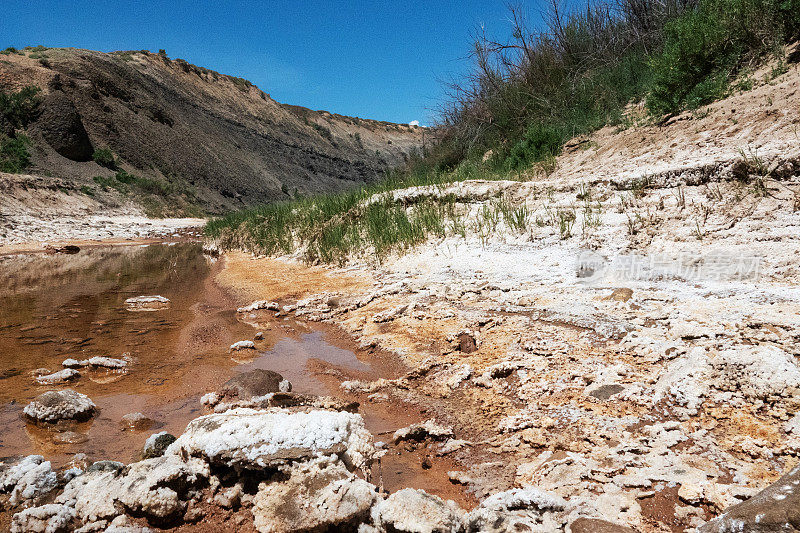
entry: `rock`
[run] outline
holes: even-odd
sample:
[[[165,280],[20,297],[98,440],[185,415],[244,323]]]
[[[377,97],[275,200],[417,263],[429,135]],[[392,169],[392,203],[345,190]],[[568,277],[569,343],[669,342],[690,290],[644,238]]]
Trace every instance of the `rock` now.
[[[71,431],[63,431],[55,434],[52,439],[53,443],[60,445],[77,444],[81,444],[89,440],[88,436],[82,433]]]
[[[13,533],[59,533],[66,532],[72,529],[70,525],[75,516],[75,511],[70,507],[59,504],[48,504],[37,507],[30,508],[13,515],[10,532]]]
[[[260,331],[256,333],[254,337],[255,340],[263,340],[264,338],[264,333]]]
[[[89,359],[84,362],[86,366],[101,367],[115,369],[120,369],[126,367],[128,363],[122,359],[117,359],[113,358],[96,356]]]
[[[55,384],[62,383],[74,380],[80,377],[80,373],[74,369],[67,368],[50,374],[40,375],[36,377],[36,381],[41,384]]]
[[[714,386],[720,390],[739,392],[751,400],[759,399],[763,400],[773,396],[793,396],[800,388],[800,370],[793,356],[774,346],[766,345],[742,346],[720,352],[718,357],[710,362],[714,376]]]
[[[120,515],[114,519],[104,533],[153,533],[153,530],[147,527],[140,526],[131,522],[129,518],[125,515]]]
[[[70,357],[62,362],[62,366],[63,366],[69,369],[81,368],[89,366],[94,367],[100,367],[112,369],[121,369],[127,366],[128,364],[127,360],[107,357],[96,356],[89,359],[83,360],[77,360]]]
[[[631,299],[633,294],[633,290],[629,288],[618,288],[613,290],[611,294],[605,297],[604,296],[604,300],[610,300],[615,301],[626,302]]]
[[[24,414],[33,421],[51,423],[61,420],[72,420],[85,421],[92,417],[97,410],[96,406],[89,397],[69,389],[57,391],[48,391],[38,396],[23,409]]]
[[[171,303],[169,299],[159,295],[153,295],[151,296],[140,296],[129,298],[125,300],[125,306],[128,311],[156,311],[170,308]]]
[[[279,311],[281,306],[275,302],[263,300],[261,301],[256,301],[247,306],[238,308],[237,311],[239,313],[246,313],[255,311],[260,310],[264,310]]]
[[[34,128],[40,131],[46,142],[58,153],[62,156],[73,161],[82,162],[91,161],[94,150],[79,113],[72,99],[62,91],[52,91],[45,98],[43,104],[39,107],[42,111],[35,123]]]
[[[103,460],[92,463],[92,465],[88,467],[86,471],[87,473],[98,472],[111,472],[116,473],[122,470],[125,466],[122,462],[107,460]]]
[[[409,440],[421,441],[429,438],[433,440],[444,440],[453,437],[454,434],[452,428],[439,425],[432,418],[422,423],[414,424],[396,431],[393,436],[394,443]]]
[[[636,533],[636,530],[610,522],[604,520],[592,518],[578,518],[570,524],[571,533]]]
[[[446,455],[452,453],[461,449],[466,446],[470,446],[473,444],[470,442],[465,440],[455,439],[448,439],[445,443],[441,445],[438,451],[438,455]]]
[[[777,481],[746,501],[735,505],[725,510],[723,514],[698,528],[698,533],[767,532],[800,532],[800,467],[796,467]]]
[[[359,403],[355,401],[349,401],[327,396],[308,395],[290,392],[277,392],[259,396],[255,396],[248,400],[236,400],[224,403],[216,392],[205,395],[201,400],[204,404],[213,408],[214,413],[223,413],[229,410],[239,408],[247,408],[260,410],[278,407],[283,408],[299,407],[304,406],[327,410],[339,411],[358,412]],[[290,388],[289,381],[283,380],[279,385],[281,389]]]
[[[340,462],[325,457],[305,463],[299,463],[292,466],[289,479],[285,482],[262,484],[253,501],[254,526],[261,532],[280,533],[314,531],[345,531],[354,530],[358,523],[366,519],[376,498],[376,487],[350,473]]]
[[[452,501],[447,501],[418,489],[406,488],[392,494],[385,500],[379,502],[372,508],[371,515],[376,526],[381,530],[406,533],[452,533],[461,531],[463,511]]]
[[[254,350],[255,346],[254,342],[250,340],[244,340],[233,343],[228,350],[232,351],[249,350]]]
[[[396,319],[404,315],[408,309],[410,305],[406,304],[375,314],[372,318],[372,321],[376,323],[382,323],[391,321]]]
[[[513,489],[495,494],[487,498],[476,508],[465,517],[466,530],[470,533],[499,533],[509,531],[562,531],[563,526],[566,519],[561,512],[567,508],[567,502],[559,496],[550,494],[533,487],[521,489]]]
[[[243,492],[241,484],[237,484],[215,495],[214,502],[218,505],[226,509],[230,509],[238,506],[240,502]]]
[[[624,387],[618,384],[605,384],[592,388],[588,393],[588,395],[597,399],[602,400],[608,400],[613,396],[623,391],[624,391]]]
[[[120,422],[121,427],[125,430],[141,431],[146,430],[153,426],[154,421],[141,413],[129,413],[123,416]]]
[[[0,463],[0,493],[10,493],[9,504],[14,505],[45,495],[54,489],[58,483],[56,473],[52,471],[51,463],[39,455],[30,455],[15,462],[5,463]]]
[[[466,354],[472,353],[478,350],[478,341],[477,336],[472,330],[465,330],[455,335],[456,349],[459,351]]]
[[[120,470],[92,469],[95,465],[84,474],[71,480],[56,499],[56,503],[62,503],[73,506],[79,519],[85,522],[111,519],[125,511],[137,516],[143,515],[158,523],[168,523],[183,514],[188,493],[209,476],[208,464],[196,459],[183,460],[176,456],[164,456],[134,463]]]
[[[183,434],[168,448],[166,455],[177,454],[203,457],[213,463],[252,469],[258,469],[294,460],[303,460],[321,454],[337,454],[350,469],[369,465],[375,453],[371,434],[365,428],[363,418],[354,413],[313,410],[306,412],[288,412],[278,409],[257,410],[244,408],[237,408],[222,413],[203,416],[191,421]]]
[[[199,485],[199,481],[209,477],[208,465],[198,460],[190,460],[185,462],[179,457],[166,455],[161,457],[144,460],[130,465],[124,469],[118,483],[118,489],[111,495],[134,515],[143,514],[158,521],[168,521],[182,515],[185,510],[185,503],[181,500],[192,486]]]
[[[285,381],[281,375],[273,371],[260,369],[255,369],[250,371],[239,374],[227,381],[219,390],[217,403],[224,400],[235,399],[247,400],[254,397],[263,396],[270,393],[281,392],[289,392],[281,390],[281,384]],[[291,390],[291,386],[287,380],[284,388]]]
[[[142,458],[147,459],[162,456],[170,444],[174,443],[177,437],[165,431],[151,435],[146,441],[142,453]]]
[[[76,477],[67,483],[61,494],[56,497],[55,502],[67,505],[75,509],[76,517],[84,523],[96,522],[102,520],[111,519],[121,513],[114,504],[113,491],[118,487],[116,486],[118,470],[93,470],[91,466],[84,474]]]
[[[67,245],[59,247],[53,248],[52,251],[56,253],[68,254],[69,255],[76,254],[80,252],[80,247],[73,245]]]

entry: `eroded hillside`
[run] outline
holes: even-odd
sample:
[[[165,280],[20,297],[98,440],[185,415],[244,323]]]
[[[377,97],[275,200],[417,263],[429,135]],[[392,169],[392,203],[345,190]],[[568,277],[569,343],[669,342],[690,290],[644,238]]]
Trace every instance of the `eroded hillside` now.
[[[125,204],[121,189],[136,201],[136,184],[143,184],[141,197],[173,195],[177,201],[161,210],[197,208],[213,213],[311,193],[337,191],[379,179],[388,167],[401,163],[422,144],[422,128],[342,116],[278,103],[249,82],[146,51],[105,53],[75,49],[43,49],[38,47],[0,56],[0,88],[8,93],[30,85],[41,88],[42,102],[37,119],[25,130],[33,142],[31,174],[57,177],[69,188]],[[109,149],[115,160],[109,169],[92,161],[95,151]],[[116,177],[120,169],[126,172],[119,181]]]

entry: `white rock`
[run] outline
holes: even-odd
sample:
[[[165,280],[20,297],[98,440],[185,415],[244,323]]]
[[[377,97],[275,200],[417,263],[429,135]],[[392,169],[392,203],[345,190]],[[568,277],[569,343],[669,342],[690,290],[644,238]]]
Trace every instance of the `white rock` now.
[[[248,468],[260,468],[287,460],[305,459],[321,454],[338,454],[350,469],[369,464],[375,452],[371,434],[365,428],[363,418],[356,413],[312,410],[306,412],[288,412],[278,409],[257,410],[245,408],[237,408],[222,413],[203,416],[191,421],[183,434],[167,450],[167,454],[187,453],[192,456],[201,456],[213,462]]]
[[[495,494],[485,499],[479,506],[491,509],[503,509],[534,508],[543,511],[549,510],[560,511],[566,508],[568,502],[559,496],[542,491],[534,487],[513,489]]]
[[[63,492],[56,498],[56,502],[73,506],[78,517],[86,522],[112,518],[120,514],[121,510],[126,510],[136,515],[142,514],[155,519],[170,519],[184,510],[186,494],[191,487],[199,485],[201,480],[209,477],[208,465],[203,461],[196,459],[183,460],[176,456],[164,456],[133,463],[121,471],[111,470],[96,470],[77,477],[68,483]]]
[[[16,505],[24,501],[39,497],[49,492],[55,488],[57,483],[57,475],[52,471],[51,463],[39,455],[30,455],[14,463],[0,463],[0,492],[10,493],[9,504]]]
[[[380,530],[385,530],[406,533],[454,533],[461,530],[463,511],[452,501],[447,501],[418,489],[406,488],[392,494],[385,500],[378,502],[372,509],[371,513],[373,521]]]
[[[70,523],[75,516],[75,511],[70,507],[58,504],[47,504],[42,506],[30,508],[13,515],[10,533],[61,533],[70,530]]]
[[[522,489],[514,489],[495,494],[486,499],[465,517],[465,522],[468,531],[478,531],[488,533],[503,533],[509,531],[527,531],[538,532],[563,531],[562,527],[566,521],[563,511],[567,508],[567,502],[559,496],[547,493],[536,488],[531,487]]]
[[[281,307],[275,302],[264,300],[256,301],[247,306],[238,308],[237,311],[239,313],[246,313],[264,309],[266,310],[279,311]]]
[[[452,428],[437,424],[432,418],[422,423],[414,424],[407,427],[399,429],[394,433],[393,438],[394,442],[398,442],[406,440],[422,440],[429,438],[436,440],[443,440],[454,435]]]
[[[741,392],[747,399],[766,399],[771,396],[793,396],[800,387],[800,369],[791,355],[774,346],[766,345],[762,346],[742,346],[720,352],[717,358],[710,362],[714,372],[715,388],[726,391]]]
[[[255,345],[253,341],[249,340],[243,340],[234,343],[230,347],[230,351],[237,351],[244,350],[255,349]]]
[[[118,369],[123,368],[128,365],[126,360],[120,359],[105,357],[96,356],[89,359],[85,362],[87,366],[102,367],[107,368]]]
[[[55,501],[74,508],[77,516],[82,522],[94,522],[115,517],[120,513],[114,505],[113,491],[117,488],[117,471],[97,470],[76,477],[69,482],[58,496]]]
[[[202,461],[194,459],[185,462],[175,456],[163,456],[134,463],[128,466],[126,474],[120,478],[118,484],[119,489],[115,492],[116,500],[135,515],[142,513],[148,516],[163,519],[175,516],[184,510],[184,503],[180,500],[186,493],[180,494],[178,490],[185,491],[188,486],[195,485],[202,479],[209,477],[208,465]]]
[[[253,501],[254,526],[262,533],[287,533],[291,532],[343,530],[347,526],[367,518],[371,507],[377,496],[375,486],[353,475],[339,461],[323,458],[293,465],[288,481],[277,483],[263,483]]]
[[[51,374],[41,375],[36,377],[36,381],[41,384],[55,384],[70,381],[80,377],[80,372],[70,368],[65,368],[65,369]]]
[[[153,295],[151,296],[139,296],[126,299],[125,304],[128,311],[156,311],[166,309],[170,307],[170,300],[160,295]]]

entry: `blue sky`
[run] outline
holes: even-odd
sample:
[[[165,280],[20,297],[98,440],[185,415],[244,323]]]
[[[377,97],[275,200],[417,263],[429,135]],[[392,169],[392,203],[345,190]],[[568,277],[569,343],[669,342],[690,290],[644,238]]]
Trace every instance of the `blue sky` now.
[[[398,2],[244,1],[167,1],[155,2],[104,0],[4,0],[0,24],[0,47],[44,44],[53,47],[73,46],[104,51],[165,48],[169,56],[250,80],[278,101],[345,114],[406,123],[416,119],[427,125],[435,116],[433,109],[442,97],[441,80],[463,74],[469,64],[464,59],[470,48],[470,33],[481,23],[493,34],[504,35],[510,30],[505,2],[484,0]]]

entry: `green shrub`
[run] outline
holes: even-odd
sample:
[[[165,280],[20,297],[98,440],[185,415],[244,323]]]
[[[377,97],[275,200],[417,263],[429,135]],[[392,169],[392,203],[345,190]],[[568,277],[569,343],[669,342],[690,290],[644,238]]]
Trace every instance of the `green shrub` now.
[[[96,149],[93,154],[92,159],[98,164],[104,167],[111,169],[116,169],[117,163],[112,151],[106,147],[101,149]]]
[[[559,154],[564,140],[564,136],[561,131],[552,125],[540,123],[534,123],[527,130],[523,138],[513,146],[505,160],[504,165],[507,170],[514,170]]]
[[[29,148],[31,144],[30,140],[25,136],[20,134],[13,138],[11,138],[0,135],[0,171],[11,173],[18,173],[31,165]]]
[[[0,112],[8,122],[12,124],[15,128],[24,128],[38,117],[41,100],[38,95],[40,88],[33,86],[26,86],[18,91],[11,93],[7,93],[0,91]]]
[[[730,80],[744,62],[778,49],[800,26],[800,0],[703,0],[697,6],[666,24],[664,28],[664,42],[661,51],[653,56],[650,63],[653,71],[653,86],[647,98],[647,108],[655,115],[672,114],[686,107],[693,109],[723,97],[727,94]]]

